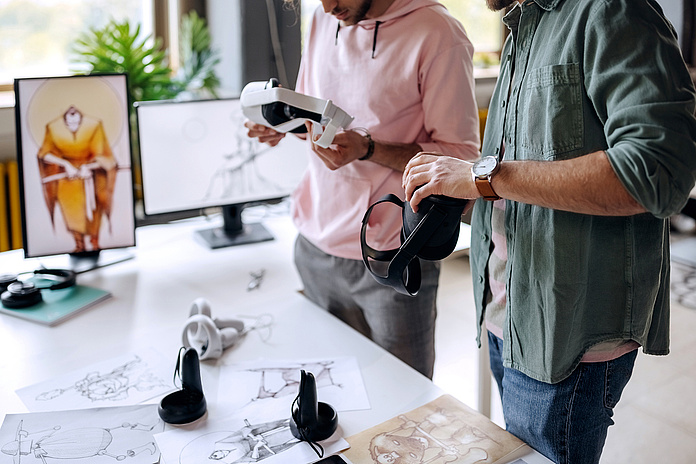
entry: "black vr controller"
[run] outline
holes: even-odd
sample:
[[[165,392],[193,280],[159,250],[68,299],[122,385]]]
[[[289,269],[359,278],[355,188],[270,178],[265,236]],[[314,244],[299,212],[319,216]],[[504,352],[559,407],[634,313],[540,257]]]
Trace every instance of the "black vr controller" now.
[[[181,389],[169,394],[162,399],[158,408],[158,413],[161,419],[165,422],[178,425],[190,423],[202,417],[207,410],[207,406],[202,387],[199,358],[196,350],[190,347],[185,350],[178,358],[175,370],[175,379],[178,373],[181,380]]]
[[[420,288],[421,282],[421,271],[419,259],[434,261],[443,259],[453,252],[458,240],[462,214],[471,202],[466,200],[437,195],[428,196],[420,202],[418,212],[414,212],[408,202],[401,201],[396,195],[388,194],[369,207],[363,218],[361,232],[361,248],[364,263],[375,279],[382,284],[394,288],[397,292],[410,296],[415,296]],[[401,247],[381,252],[367,245],[366,234],[367,226],[374,207],[385,202],[394,204],[402,208]],[[386,274],[381,274],[373,269],[371,262],[388,262]]]
[[[290,429],[293,436],[299,440],[314,443],[327,439],[336,431],[338,424],[338,416],[336,410],[328,404],[323,402],[318,402],[317,397],[316,381],[312,373],[301,370],[301,375],[298,395],[293,403],[291,410]]]

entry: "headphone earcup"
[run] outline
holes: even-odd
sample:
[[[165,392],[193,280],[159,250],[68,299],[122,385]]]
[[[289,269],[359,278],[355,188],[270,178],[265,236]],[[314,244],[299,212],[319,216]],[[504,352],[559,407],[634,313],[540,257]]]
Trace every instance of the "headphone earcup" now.
[[[5,292],[6,291],[7,291],[9,285],[13,283],[18,282],[18,275],[16,274],[3,274],[5,275],[0,275],[0,294]]]
[[[37,304],[43,301],[40,289],[35,287],[32,283],[20,282],[15,282],[10,284],[5,292],[0,295],[0,299],[3,305],[4,306],[9,309],[20,309],[29,307]]]

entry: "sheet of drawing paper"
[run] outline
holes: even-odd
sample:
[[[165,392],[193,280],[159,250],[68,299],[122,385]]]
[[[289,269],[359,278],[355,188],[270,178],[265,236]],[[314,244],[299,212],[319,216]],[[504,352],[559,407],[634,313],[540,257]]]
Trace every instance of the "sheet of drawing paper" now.
[[[412,456],[414,462],[445,462],[453,464],[494,463],[527,446],[516,437],[498,426],[486,417],[449,395],[443,395],[438,398],[409,412],[397,416],[367,430],[346,438],[352,447],[344,454],[354,463],[377,462],[391,462],[397,456]]]
[[[232,417],[228,417],[223,420],[208,419],[189,426],[182,426],[154,436],[162,453],[163,461],[167,464],[199,464],[209,462],[232,464],[259,462],[266,464],[312,463],[321,459],[308,443],[299,441],[292,435],[289,425],[289,417],[280,416],[268,421],[257,421],[242,414]],[[340,437],[340,429],[332,437],[320,443],[324,451],[324,456],[337,453],[349,446],[347,442]]]
[[[164,424],[157,414],[157,405],[130,406],[19,414],[7,414],[0,429],[0,446],[7,462],[22,463],[48,463],[59,462],[63,464],[103,464],[126,460],[130,464],[151,464],[159,461],[160,452],[153,435],[164,431]]]
[[[318,401],[327,403],[338,411],[345,411],[371,409],[357,359],[353,357],[338,357],[329,359],[285,360],[260,360],[221,366],[218,389],[217,403],[219,407],[233,411],[248,407],[261,409],[277,407],[287,411],[299,392],[300,371],[312,372],[316,382]]]
[[[133,405],[138,404],[174,389],[173,375],[177,358],[169,359],[152,348],[138,353],[127,354],[76,370],[43,382],[16,390],[17,394],[31,412]]]

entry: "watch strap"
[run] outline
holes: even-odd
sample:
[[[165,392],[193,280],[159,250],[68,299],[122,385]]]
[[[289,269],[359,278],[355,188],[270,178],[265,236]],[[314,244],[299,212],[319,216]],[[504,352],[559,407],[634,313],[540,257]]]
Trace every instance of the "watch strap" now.
[[[493,201],[501,199],[501,197],[497,195],[493,188],[491,183],[490,176],[482,177],[474,177],[475,184],[479,192],[482,196],[484,200],[489,201]]]

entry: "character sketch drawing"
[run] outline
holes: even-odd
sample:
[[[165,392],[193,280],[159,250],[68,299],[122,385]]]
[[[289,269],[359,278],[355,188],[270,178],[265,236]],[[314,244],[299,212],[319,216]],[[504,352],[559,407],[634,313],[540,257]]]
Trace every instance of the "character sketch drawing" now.
[[[145,431],[152,431],[157,424],[151,425],[136,423],[125,423],[113,428],[85,427],[65,430],[59,425],[47,430],[31,432],[23,428],[23,421],[20,422],[16,432],[14,441],[6,444],[2,448],[2,453],[13,457],[13,464],[22,464],[22,458],[32,455],[44,464],[49,464],[49,460],[79,460],[105,456],[117,461],[133,458],[143,452],[153,456],[158,452],[154,441],[149,441],[139,446],[127,449],[123,454],[111,454],[108,449],[114,441],[113,432],[118,429]]]
[[[353,462],[384,464],[474,464],[493,463],[524,445],[521,441],[450,395],[443,395],[429,403],[348,438],[351,447],[344,453]]]
[[[280,420],[251,425],[248,420],[244,419],[245,426],[238,430],[213,432],[199,436],[184,446],[179,457],[179,464],[198,464],[208,461],[230,464],[255,463],[280,453],[300,443],[290,432],[289,419]]]
[[[260,156],[270,151],[270,147],[262,145],[247,136],[238,128],[234,136],[236,148],[229,153],[223,154],[221,163],[215,171],[210,181],[203,200],[208,201],[214,198],[220,199],[250,195],[259,192],[277,191],[282,193],[283,187],[262,175],[257,165],[257,161]],[[233,119],[233,127],[242,128],[243,119]]]
[[[147,370],[143,371],[147,366],[137,354],[134,359],[123,364],[104,374],[97,372],[90,372],[83,378],[77,381],[73,385],[63,388],[59,388],[43,392],[36,396],[36,401],[50,401],[69,392],[73,392],[94,402],[101,401],[121,401],[127,399],[131,388],[140,392],[148,391],[158,388],[169,388],[166,382]]]
[[[74,105],[70,105],[63,114],[46,124],[43,142],[37,154],[44,198],[53,226],[56,206],[60,208],[67,230],[71,233],[75,243],[74,253],[87,251],[87,242],[92,250],[100,250],[99,235],[102,218],[106,217],[110,221],[118,164],[112,152],[111,147],[101,120],[85,114]]]
[[[484,463],[489,462],[489,448],[501,446],[498,442],[484,432],[453,417],[443,410],[439,410],[420,421],[416,422],[403,415],[398,416],[402,423],[398,428],[374,436],[370,444],[370,451],[373,461],[378,464],[440,464],[452,462],[467,464]]]

